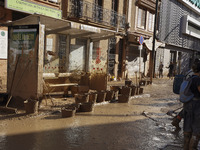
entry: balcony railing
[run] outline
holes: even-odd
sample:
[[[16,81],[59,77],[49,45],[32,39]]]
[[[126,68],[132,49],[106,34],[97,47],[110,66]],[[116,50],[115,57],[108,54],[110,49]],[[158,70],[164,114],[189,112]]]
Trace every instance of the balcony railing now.
[[[120,28],[124,28],[125,26],[125,16],[123,15],[121,15],[116,12],[115,11],[103,8],[100,6],[96,5],[96,4],[85,1],[77,0],[70,0],[68,16],[70,18],[80,18],[88,20],[92,22],[98,23],[108,26],[116,27]]]

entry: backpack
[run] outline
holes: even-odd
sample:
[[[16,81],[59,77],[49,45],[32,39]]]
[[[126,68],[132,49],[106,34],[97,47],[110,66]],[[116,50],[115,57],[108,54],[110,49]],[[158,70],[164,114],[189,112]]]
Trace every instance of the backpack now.
[[[178,94],[179,94],[180,90],[180,87],[182,83],[185,78],[185,76],[181,74],[177,75],[175,75],[173,83],[173,93]]]
[[[196,77],[197,76],[193,76],[183,81],[180,87],[180,92],[179,90],[180,96],[180,100],[179,98],[180,102],[185,103],[191,101],[194,96],[194,95],[191,91],[190,89],[192,81],[192,79]]]
[[[193,73],[194,74],[192,70],[190,70],[185,74],[187,75],[178,74],[180,75],[175,75],[173,83],[173,93],[177,94],[181,94],[179,93],[180,91],[180,87],[183,81],[191,77],[192,77]]]

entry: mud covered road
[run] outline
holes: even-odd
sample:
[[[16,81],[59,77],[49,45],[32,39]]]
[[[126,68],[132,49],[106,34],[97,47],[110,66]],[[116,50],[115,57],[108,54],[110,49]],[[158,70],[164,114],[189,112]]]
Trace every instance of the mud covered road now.
[[[132,97],[129,103],[110,103],[96,104],[93,112],[85,113],[78,113],[72,118],[61,118],[60,112],[50,113],[42,113],[38,115],[28,116],[6,116],[2,114],[0,116],[0,150],[69,150],[181,150],[183,137],[182,134],[182,130],[178,132],[174,132],[174,128],[171,124],[172,117],[167,115],[166,112],[180,107],[181,105],[178,101],[178,96],[172,93],[172,80],[166,79],[155,79],[152,85],[145,86],[143,95]]]

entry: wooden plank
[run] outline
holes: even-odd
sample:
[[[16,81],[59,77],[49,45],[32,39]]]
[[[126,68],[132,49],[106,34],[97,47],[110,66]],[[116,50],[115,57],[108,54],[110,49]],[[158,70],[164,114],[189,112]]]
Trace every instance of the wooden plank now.
[[[64,84],[49,84],[49,87],[59,87],[72,86],[79,85],[76,83],[66,83]]]

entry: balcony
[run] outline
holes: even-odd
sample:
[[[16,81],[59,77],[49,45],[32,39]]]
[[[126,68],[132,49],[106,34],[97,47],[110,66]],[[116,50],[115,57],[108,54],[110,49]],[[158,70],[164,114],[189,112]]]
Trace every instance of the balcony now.
[[[125,25],[125,16],[123,15],[121,15],[116,12],[115,11],[103,8],[100,6],[96,5],[96,4],[85,1],[70,0],[68,12],[68,18],[77,18],[82,19],[95,23],[103,25],[117,28],[122,29],[124,29]]]

